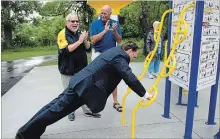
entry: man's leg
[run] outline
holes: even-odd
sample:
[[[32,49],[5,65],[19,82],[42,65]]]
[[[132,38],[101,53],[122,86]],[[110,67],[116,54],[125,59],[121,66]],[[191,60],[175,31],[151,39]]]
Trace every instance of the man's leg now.
[[[157,73],[159,72],[160,60],[160,56],[158,60],[157,58],[154,63],[154,76],[157,77]]]
[[[33,118],[22,127],[20,128],[18,132],[19,132],[23,139],[38,138],[43,134],[46,129],[47,126],[52,124],[56,122],[67,115],[71,112],[77,109],[84,104],[82,100],[77,94],[77,93],[69,91],[67,88],[62,94],[63,94],[52,106],[46,109],[43,110],[45,111],[38,112],[38,115]],[[47,106],[51,104],[46,105]]]
[[[89,108],[85,105],[83,105],[82,108],[84,115],[88,117],[100,118],[102,116],[100,114],[96,113],[92,113]],[[63,84],[64,89],[68,87],[69,83],[70,80],[72,76],[64,75],[61,74],[62,86]],[[75,111],[74,111],[68,115],[68,119],[71,121],[74,121],[75,119]]]
[[[58,101],[56,100],[59,100],[64,94],[63,93],[61,94],[56,98],[42,108],[29,120],[31,121],[32,120],[41,113],[45,110],[46,110],[52,106]]]
[[[65,89],[68,87],[69,83],[70,80],[72,76],[68,75],[65,75],[61,74],[61,79],[64,90]],[[74,111],[68,115],[68,118],[70,121],[74,121],[75,119],[75,111]]]
[[[154,68],[155,60],[153,59],[150,64],[148,68],[148,77],[149,79],[153,79],[155,77],[151,74],[154,72]]]
[[[92,113],[89,108],[85,105],[83,105],[82,108],[85,116],[89,117],[93,116],[91,117],[100,118],[101,116],[101,114],[97,113]],[[96,53],[94,49],[92,49],[91,61],[92,61],[102,53],[97,52]]]
[[[83,105],[82,108],[84,115],[88,117],[100,118],[101,116],[101,114],[97,113],[92,113],[91,110],[86,106],[88,105]]]
[[[112,94],[113,98],[113,106],[118,112],[122,112],[122,106],[118,103],[117,94],[117,89],[116,87]]]

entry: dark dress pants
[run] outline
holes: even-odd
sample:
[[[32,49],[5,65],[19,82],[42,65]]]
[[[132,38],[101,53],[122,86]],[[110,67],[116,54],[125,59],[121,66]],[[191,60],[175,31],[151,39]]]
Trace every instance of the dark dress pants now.
[[[61,94],[55,99],[45,106],[32,117],[24,126],[19,129],[20,134],[22,135],[24,139],[28,139],[39,138],[45,131],[47,126],[52,124],[56,122],[64,117],[73,111],[77,110],[77,109],[83,105],[84,105],[84,103],[80,97],[78,96],[76,92],[67,88],[67,89],[64,90],[62,94]]]

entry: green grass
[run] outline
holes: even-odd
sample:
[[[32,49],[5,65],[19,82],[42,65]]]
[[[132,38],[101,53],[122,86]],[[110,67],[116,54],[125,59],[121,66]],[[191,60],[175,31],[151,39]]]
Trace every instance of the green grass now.
[[[31,47],[26,48],[22,48],[10,50],[6,50],[1,52],[1,61],[7,61],[21,59],[26,58],[39,56],[50,55],[57,54],[57,46],[54,45],[54,46],[35,47],[31,48]]]
[[[58,60],[53,60],[55,61],[51,61],[45,62],[38,66],[47,66],[58,65]]]
[[[123,40],[121,44],[122,44],[128,41],[132,41],[136,43],[139,47],[143,47],[144,46],[144,42],[143,39],[139,39],[131,38],[132,39],[127,39]],[[139,54],[137,58],[132,61],[133,62],[144,62],[145,60],[145,56],[143,54],[143,49],[140,49],[139,52]]]
[[[44,46],[33,47],[19,48],[11,50],[6,50],[1,52],[1,61],[7,61],[21,59],[32,57],[48,55],[52,55],[57,54],[57,46],[55,45],[51,46]],[[133,41],[137,43],[138,45],[138,46],[142,47],[144,43],[142,39],[127,39],[123,40],[121,44],[122,44],[128,41]],[[145,58],[143,55],[143,50],[141,49],[140,48],[139,55],[133,62],[144,62]],[[53,61],[46,62],[40,65],[40,66],[44,66],[57,65],[57,60]],[[91,53],[89,53],[88,58],[88,59],[89,64],[91,60]]]

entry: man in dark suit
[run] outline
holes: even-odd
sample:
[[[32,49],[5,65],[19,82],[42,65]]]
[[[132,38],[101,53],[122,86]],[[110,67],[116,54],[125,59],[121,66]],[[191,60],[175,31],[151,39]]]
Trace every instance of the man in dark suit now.
[[[56,98],[44,107],[39,111],[22,127],[18,131],[16,135],[16,139],[40,139],[40,137],[45,131],[47,126],[52,124],[56,122],[70,113],[76,110],[83,105],[86,104],[93,113],[101,112],[104,108],[107,100],[109,96],[117,86],[120,82],[122,78],[128,86],[141,97],[144,99],[148,99],[153,98],[151,94],[147,93],[145,89],[137,78],[132,72],[131,68],[129,66],[130,60],[133,60],[138,54],[138,46],[133,42],[129,42],[120,47],[112,48],[103,53],[99,56],[87,66],[71,78],[69,86]]]

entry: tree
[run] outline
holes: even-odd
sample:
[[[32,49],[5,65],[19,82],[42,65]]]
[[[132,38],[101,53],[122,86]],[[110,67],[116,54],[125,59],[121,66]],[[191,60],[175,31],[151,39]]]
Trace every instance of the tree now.
[[[168,3],[168,1],[136,1],[121,9],[120,14],[120,15],[125,17],[125,20],[126,24],[122,25],[123,37],[126,38],[137,37],[146,39],[147,34],[152,27],[153,22],[156,20],[160,21],[161,19],[162,14],[169,8]],[[168,19],[166,16],[166,20],[165,20],[163,33],[167,31],[167,25],[166,27],[167,19]]]
[[[28,19],[24,19],[26,18],[36,10],[37,12],[41,6],[40,2],[36,1],[1,1],[1,10],[2,20],[1,24],[3,31],[2,37],[4,42],[3,43],[3,48],[11,48],[12,46],[13,31],[14,31],[16,25],[21,24],[19,23],[23,23]]]
[[[93,18],[94,14],[94,9],[88,5],[86,1],[55,1],[51,2],[47,2],[42,8],[40,12],[40,16],[41,15],[46,17],[57,16],[63,15],[64,18],[69,13],[74,12],[78,15],[81,25],[80,27],[83,31],[84,29],[88,30],[89,29],[89,25]]]

